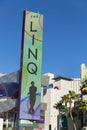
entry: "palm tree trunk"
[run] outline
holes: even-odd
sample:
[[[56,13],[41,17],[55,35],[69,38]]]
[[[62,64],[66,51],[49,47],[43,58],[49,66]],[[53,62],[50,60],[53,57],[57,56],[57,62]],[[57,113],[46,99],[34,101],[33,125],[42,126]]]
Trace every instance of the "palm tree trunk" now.
[[[59,110],[58,119],[58,130],[60,130],[60,112]]]
[[[74,119],[73,121],[73,126],[74,130],[76,130],[76,124]]]
[[[76,124],[74,119],[72,115],[72,112],[70,112],[70,117],[72,121],[73,125],[73,129],[76,130]]]
[[[67,130],[68,130],[68,113],[67,106],[67,102],[65,102],[65,106],[66,112],[65,110],[67,122]]]
[[[76,126],[75,121],[72,115],[72,102],[70,102],[70,110],[69,114],[70,112],[70,117],[72,121],[73,125],[73,129],[76,130]]]

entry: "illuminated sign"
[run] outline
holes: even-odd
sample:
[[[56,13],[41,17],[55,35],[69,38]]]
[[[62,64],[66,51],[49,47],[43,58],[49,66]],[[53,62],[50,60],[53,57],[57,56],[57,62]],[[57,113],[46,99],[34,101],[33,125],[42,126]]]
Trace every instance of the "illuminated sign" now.
[[[41,84],[42,66],[42,40],[43,22],[43,15],[37,13],[26,11],[25,10],[24,17],[24,26],[23,33],[22,50],[22,55],[21,72],[21,76],[20,89],[21,87],[20,94],[20,103],[19,118],[21,119],[25,119],[36,120],[40,119],[40,113],[41,91]]]

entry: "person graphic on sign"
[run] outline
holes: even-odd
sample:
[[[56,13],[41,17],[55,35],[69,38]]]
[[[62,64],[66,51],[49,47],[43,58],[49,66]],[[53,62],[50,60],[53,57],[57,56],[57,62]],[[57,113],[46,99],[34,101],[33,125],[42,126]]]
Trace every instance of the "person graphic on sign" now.
[[[28,112],[29,114],[33,114],[34,112],[34,107],[36,99],[36,95],[37,87],[36,88],[35,84],[33,80],[31,83],[31,86],[29,88],[29,93],[27,94],[30,94],[30,99],[29,97],[30,103],[30,107]]]

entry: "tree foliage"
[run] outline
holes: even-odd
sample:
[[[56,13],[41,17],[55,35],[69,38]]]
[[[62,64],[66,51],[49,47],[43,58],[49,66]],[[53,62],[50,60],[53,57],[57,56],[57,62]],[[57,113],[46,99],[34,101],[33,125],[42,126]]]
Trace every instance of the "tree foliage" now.
[[[82,111],[87,110],[87,100],[83,100],[85,101],[80,101],[78,105],[78,110],[84,112]]]
[[[65,108],[65,114],[68,116],[69,115],[73,122],[73,124],[74,130],[76,130],[75,122],[74,118],[78,115],[80,115],[77,113],[87,111],[87,100],[83,100],[78,98],[78,94],[77,94],[73,91],[69,91],[68,94],[62,96],[60,101],[59,101],[54,105],[54,109],[55,108],[60,111],[62,109],[60,108]],[[87,90],[87,79],[83,79],[85,80],[81,81],[81,89],[80,89],[83,97],[84,92],[83,94],[84,90],[86,95],[87,93],[86,94]],[[74,102],[74,107],[73,104],[73,100]]]

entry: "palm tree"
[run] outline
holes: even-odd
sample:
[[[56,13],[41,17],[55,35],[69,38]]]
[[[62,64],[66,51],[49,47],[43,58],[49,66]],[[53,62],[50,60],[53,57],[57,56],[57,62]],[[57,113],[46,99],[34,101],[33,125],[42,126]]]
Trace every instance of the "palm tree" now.
[[[58,130],[60,130],[59,125],[59,124],[61,117],[61,110],[63,107],[62,103],[63,105],[63,103],[61,99],[60,101],[55,104],[54,107],[54,108],[58,110],[59,114],[58,115]]]
[[[74,119],[72,115],[72,109],[73,107],[72,106],[73,100],[77,100],[78,99],[78,95],[73,91],[69,91],[69,93],[63,96],[62,96],[60,101],[54,105],[54,108],[58,109],[60,112],[61,107],[65,107],[65,112],[67,117],[69,112],[69,114],[71,119],[73,123],[73,126],[74,130],[76,130],[76,127]],[[67,103],[69,103],[69,110],[67,104]]]
[[[76,101],[78,100],[78,95],[73,91],[69,91],[69,95],[68,93],[69,99],[69,114],[71,119],[73,123],[73,126],[74,130],[76,130],[76,127],[75,120],[72,114],[73,114],[73,105],[72,107],[73,100]]]
[[[65,94],[67,95],[64,95],[60,98],[62,98],[62,101],[65,107],[65,113],[67,120],[67,130],[68,130],[68,108],[67,104],[69,103],[69,94]]]
[[[68,94],[61,97],[62,98],[62,102],[65,104],[65,108],[67,108],[67,104],[69,101],[69,99]]]
[[[74,101],[78,99],[78,95],[73,91],[68,91],[70,92],[62,97],[63,102],[65,102],[66,114],[68,118],[68,112],[73,123],[74,130],[76,130],[76,127],[74,118],[72,114],[73,112],[72,113],[73,108],[72,110],[73,106],[72,105],[74,99]],[[69,110],[67,104],[67,103],[69,103]]]

